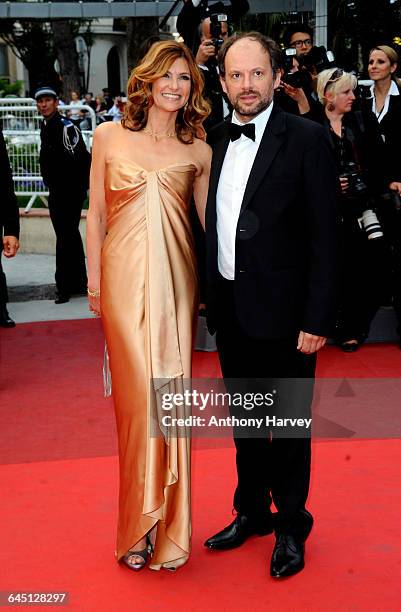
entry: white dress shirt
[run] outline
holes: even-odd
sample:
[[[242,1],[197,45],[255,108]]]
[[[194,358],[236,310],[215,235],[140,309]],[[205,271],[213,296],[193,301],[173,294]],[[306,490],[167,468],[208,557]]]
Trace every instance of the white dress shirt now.
[[[376,117],[379,123],[381,122],[384,117],[387,113],[389,108],[390,98],[392,95],[396,96],[400,95],[396,84],[392,79],[390,87],[385,99],[384,105],[381,111],[379,113],[376,107],[376,99],[374,93],[374,83],[370,88],[372,99],[372,110]]]
[[[228,280],[235,280],[235,243],[237,226],[244,194],[250,173],[263,135],[273,108],[273,101],[268,108],[258,115],[250,123],[255,123],[255,142],[242,134],[238,140],[229,143],[221,171],[216,197],[218,248],[218,268],[221,275]],[[238,119],[234,110],[232,122],[240,125],[244,125]]]

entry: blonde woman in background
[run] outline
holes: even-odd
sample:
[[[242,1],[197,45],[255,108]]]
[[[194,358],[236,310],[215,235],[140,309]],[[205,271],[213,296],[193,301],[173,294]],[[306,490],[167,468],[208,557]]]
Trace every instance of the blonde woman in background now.
[[[337,164],[339,184],[338,198],[340,217],[340,241],[341,263],[339,283],[339,306],[336,335],[336,340],[344,352],[355,352],[368,336],[370,324],[380,305],[382,291],[380,263],[383,259],[383,246],[380,240],[369,239],[366,231],[358,221],[366,211],[374,207],[373,201],[377,200],[385,188],[385,172],[383,152],[384,147],[376,121],[371,112],[353,111],[357,81],[354,75],[338,68],[323,70],[318,76],[317,93],[323,109],[321,120],[330,137]]]
[[[383,201],[381,213],[381,219],[388,248],[388,263],[383,271],[386,275],[390,295],[398,323],[398,332],[401,337],[401,207],[401,159],[400,155],[401,135],[401,80],[396,76],[399,58],[397,52],[391,47],[387,45],[379,45],[370,51],[368,65],[369,76],[373,83],[369,90],[369,94],[363,102],[364,107],[372,111],[376,118],[385,147],[386,153],[386,166],[390,197]]]

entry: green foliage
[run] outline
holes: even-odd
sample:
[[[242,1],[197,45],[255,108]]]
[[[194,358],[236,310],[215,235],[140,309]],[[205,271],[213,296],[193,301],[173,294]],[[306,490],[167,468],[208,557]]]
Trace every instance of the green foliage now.
[[[16,95],[16,96],[20,95],[21,90],[23,86],[23,81],[19,80],[15,81],[15,83],[11,83],[6,79],[0,77],[0,97],[5,97],[9,95]]]
[[[287,15],[284,13],[262,13],[258,14],[246,14],[241,21],[241,31],[257,31],[265,35],[274,38],[277,42],[281,37],[282,23],[284,22]]]
[[[401,4],[400,0],[391,3],[387,0],[377,0],[373,2],[366,2],[366,0],[333,0],[328,4],[329,12],[329,46],[333,49],[336,59],[336,63],[348,70],[354,69],[365,73],[369,50],[379,44],[387,44],[394,47],[394,38],[401,35]]]

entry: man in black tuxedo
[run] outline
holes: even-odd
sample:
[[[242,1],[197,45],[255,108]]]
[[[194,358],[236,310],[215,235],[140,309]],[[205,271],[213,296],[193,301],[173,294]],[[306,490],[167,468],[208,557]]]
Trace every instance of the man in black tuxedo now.
[[[268,379],[292,379],[279,387],[284,390],[278,399],[288,417],[293,412],[308,416],[310,410],[317,351],[322,348],[334,324],[336,279],[336,176],[330,146],[321,126],[301,118],[286,114],[273,104],[273,91],[279,84],[280,51],[275,42],[256,32],[234,35],[223,46],[219,55],[219,66],[223,87],[234,108],[233,119],[215,128],[209,136],[213,154],[206,219],[208,294],[208,322],[211,333],[217,331],[216,339],[223,376],[227,379],[242,379],[250,389],[254,380],[268,388]],[[270,507],[272,499],[277,509],[274,522],[276,540],[270,570],[273,577],[289,576],[304,567],[304,543],[312,527],[313,518],[305,508],[308,493],[310,472],[310,438],[306,432],[294,437],[280,437],[268,427],[264,437],[242,437],[238,429],[234,431],[238,480],[233,502],[237,515],[232,524],[204,542],[208,548],[222,550],[240,546],[251,534],[263,535],[274,531]],[[295,382],[311,381],[304,389]]]
[[[19,247],[19,230],[20,230],[18,205],[14,190],[12,175],[7,150],[2,131],[0,130],[0,327],[4,327],[8,328],[15,327],[15,323],[9,315],[7,308],[8,294],[5,275],[2,268],[1,261],[1,254],[3,250],[6,257],[10,258],[15,256]]]

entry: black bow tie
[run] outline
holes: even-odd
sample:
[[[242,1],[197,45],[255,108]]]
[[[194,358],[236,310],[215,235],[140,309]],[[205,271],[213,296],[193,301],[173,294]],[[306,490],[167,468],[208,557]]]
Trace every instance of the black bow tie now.
[[[229,128],[229,133],[231,141],[238,140],[243,133],[247,137],[254,141],[255,141],[255,123],[248,123],[240,125],[234,123],[230,123]]]

